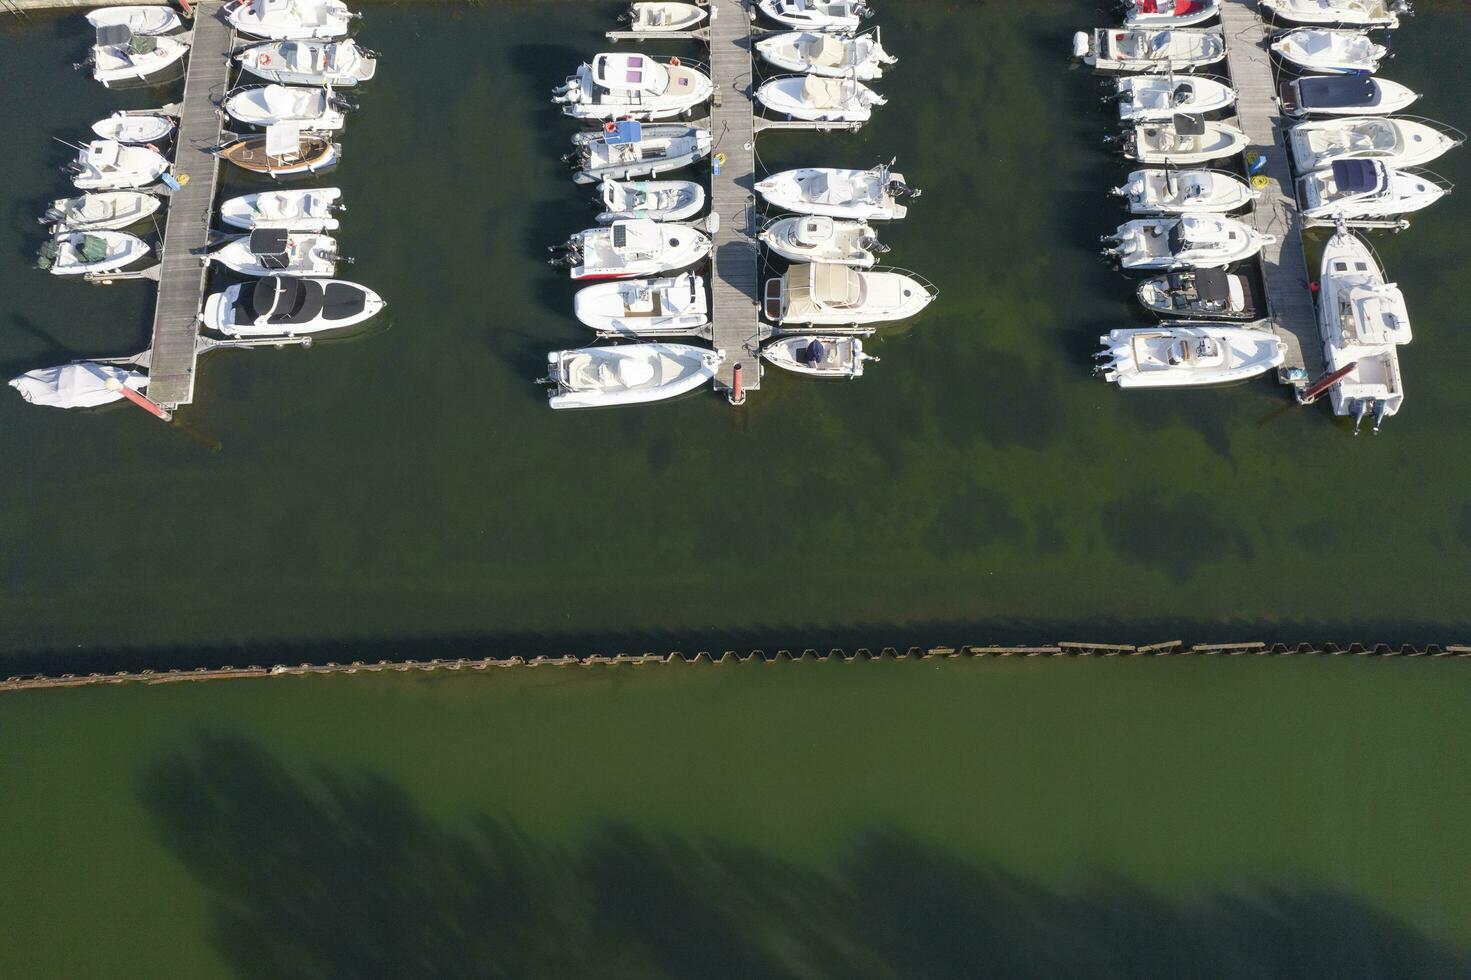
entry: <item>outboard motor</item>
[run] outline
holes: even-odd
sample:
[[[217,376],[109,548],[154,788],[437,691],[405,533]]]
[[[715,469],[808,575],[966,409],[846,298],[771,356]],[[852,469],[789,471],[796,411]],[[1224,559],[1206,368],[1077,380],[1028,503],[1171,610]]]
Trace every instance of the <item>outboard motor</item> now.
[[[1090,55],[1092,38],[1088,32],[1083,31],[1079,31],[1074,34],[1073,39],[1072,50],[1074,58],[1083,59]]]
[[[861,236],[858,242],[859,249],[876,254],[886,254],[892,249],[881,242],[876,238],[871,236]]]
[[[1374,417],[1372,430],[1374,434],[1378,434],[1385,418],[1387,415],[1388,403],[1384,401],[1380,401],[1376,403],[1373,415]]]
[[[1372,399],[1360,399],[1355,402],[1353,413],[1353,433],[1355,436],[1359,434],[1361,425],[1370,408],[1373,401]]]
[[[583,153],[579,150],[573,150],[561,157],[561,161],[570,169],[581,169],[583,162]]]

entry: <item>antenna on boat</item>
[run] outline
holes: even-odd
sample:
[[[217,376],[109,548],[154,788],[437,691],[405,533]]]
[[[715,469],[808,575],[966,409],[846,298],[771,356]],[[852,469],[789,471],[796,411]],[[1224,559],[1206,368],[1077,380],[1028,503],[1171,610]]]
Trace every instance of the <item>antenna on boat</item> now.
[[[79,144],[71,143],[58,137],[53,136],[52,138],[58,142],[68,147],[82,152],[86,152],[86,146]]]

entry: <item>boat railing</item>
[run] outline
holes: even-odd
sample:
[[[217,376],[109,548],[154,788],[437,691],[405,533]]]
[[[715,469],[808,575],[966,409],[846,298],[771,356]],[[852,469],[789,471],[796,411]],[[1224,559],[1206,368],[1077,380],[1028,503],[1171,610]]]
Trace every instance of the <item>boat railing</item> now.
[[[1453,140],[1458,144],[1464,144],[1467,140],[1467,134],[1453,126],[1421,116],[1409,115],[1396,115],[1387,118],[1416,122],[1426,126]]]
[[[932,298],[937,298],[939,294],[938,287],[925,277],[911,270],[900,267],[884,266],[870,269],[865,271],[877,273],[892,273],[902,275],[916,281]]]
[[[1451,192],[1454,187],[1454,183],[1439,173],[1422,167],[1408,167],[1403,169],[1404,172],[1433,183],[1447,193]]]

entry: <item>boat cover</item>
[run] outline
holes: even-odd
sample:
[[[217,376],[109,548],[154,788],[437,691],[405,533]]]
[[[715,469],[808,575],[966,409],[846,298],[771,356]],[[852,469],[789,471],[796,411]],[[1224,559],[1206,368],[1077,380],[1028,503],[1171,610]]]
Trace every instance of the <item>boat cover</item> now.
[[[606,133],[605,140],[608,144],[615,144],[636,143],[641,139],[642,131],[641,123],[634,121],[620,121],[613,124],[614,128]]]
[[[149,35],[134,35],[129,39],[126,50],[129,55],[139,55],[153,53],[158,48],[158,39]]]
[[[1373,191],[1379,186],[1381,165],[1375,161],[1358,159],[1336,160],[1331,163],[1334,184],[1340,194],[1359,194]]]
[[[107,258],[108,254],[108,243],[106,239],[99,236],[85,235],[82,242],[79,252],[82,262],[89,264],[99,262]]]
[[[129,27],[123,24],[109,24],[96,29],[96,45],[100,47],[119,47],[127,44],[133,36]]]
[[[1307,77],[1297,80],[1299,103],[1306,108],[1348,108],[1374,105],[1376,98],[1376,82],[1371,76]]]
[[[1192,272],[1196,296],[1202,303],[1214,307],[1225,308],[1229,305],[1230,295],[1230,285],[1228,273],[1223,269],[1203,269]]]
[[[117,389],[109,387],[110,380],[137,390],[147,386],[147,377],[138,372],[92,362],[75,362],[70,364],[34,370],[11,380],[10,384],[29,402],[33,404],[65,408],[93,407],[115,401],[123,397]]]
[[[1182,136],[1203,136],[1206,131],[1204,116],[1199,114],[1176,114],[1173,118],[1173,123],[1176,134]]]

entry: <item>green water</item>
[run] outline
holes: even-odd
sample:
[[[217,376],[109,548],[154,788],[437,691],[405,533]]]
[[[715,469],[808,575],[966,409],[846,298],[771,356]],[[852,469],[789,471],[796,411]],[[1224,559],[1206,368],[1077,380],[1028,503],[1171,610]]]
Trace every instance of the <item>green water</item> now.
[[[203,360],[197,402],[167,428],[129,406],[69,415],[0,397],[0,453],[9,465],[0,500],[0,653],[14,670],[372,655],[1090,639],[1465,640],[1470,633],[1471,464],[1465,428],[1471,343],[1459,284],[1471,280],[1467,196],[1453,195],[1378,248],[1409,297],[1417,341],[1401,354],[1409,402],[1381,436],[1355,438],[1322,407],[1300,411],[1267,381],[1225,391],[1124,395],[1087,376],[1099,332],[1134,317],[1129,284],[1095,260],[1096,237],[1121,219],[1105,191],[1123,173],[1099,142],[1108,126],[1092,76],[1067,69],[1069,33],[1100,18],[1091,4],[883,3],[885,42],[902,60],[881,86],[892,102],[861,135],[762,137],[765,164],[868,165],[893,155],[926,196],[886,234],[894,261],[932,278],[943,295],[924,316],[874,342],[882,361],[857,384],[818,384],[772,371],[740,412],[713,395],[634,411],[552,414],[534,384],[546,350],[587,341],[570,314],[571,285],[543,265],[543,248],[588,222],[594,210],[556,162],[570,130],[547,103],[547,89],[597,48],[618,3],[545,3],[477,9],[375,6],[362,31],[383,62],[345,133],[343,250],[359,259],[348,273],[383,293],[391,308],[365,335],[304,350],[219,353]],[[126,353],[146,344],[151,291],[139,284],[94,289],[26,269],[42,201],[64,192],[56,134],[75,138],[107,110],[148,100],[105,91],[65,66],[86,49],[81,18],[68,16],[0,33],[0,118],[8,127],[6,180],[0,188],[0,366],[8,374],[77,356]],[[1471,115],[1464,65],[1471,15],[1450,6],[1423,12],[1400,31],[1387,75],[1428,93],[1417,111],[1465,126]],[[1461,149],[1434,165],[1452,179],[1471,177],[1471,151]]]

